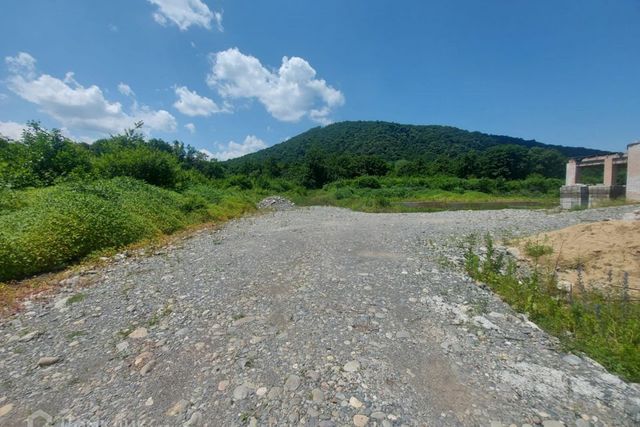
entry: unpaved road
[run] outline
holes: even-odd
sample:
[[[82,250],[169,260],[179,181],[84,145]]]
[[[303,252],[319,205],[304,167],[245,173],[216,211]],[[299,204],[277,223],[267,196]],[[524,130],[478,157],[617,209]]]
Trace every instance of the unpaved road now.
[[[614,208],[556,214],[528,211],[445,212],[430,214],[367,214],[320,207],[265,214],[232,222],[219,231],[205,231],[148,257],[117,257],[108,267],[67,281],[53,298],[30,300],[22,312],[0,323],[0,426],[24,426],[32,415],[38,425],[49,416],[55,425],[199,425],[218,426],[263,425],[473,426],[542,424],[546,426],[633,425],[640,424],[640,386],[625,383],[588,359],[560,353],[555,341],[452,266],[461,256],[456,243],[472,232],[517,235],[558,228],[584,221],[619,217],[635,208]]]

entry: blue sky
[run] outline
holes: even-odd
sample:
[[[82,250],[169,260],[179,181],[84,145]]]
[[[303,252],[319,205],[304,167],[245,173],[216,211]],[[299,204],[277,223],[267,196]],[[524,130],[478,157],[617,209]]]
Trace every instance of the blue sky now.
[[[577,145],[619,151],[640,138],[640,0],[591,0],[533,1],[493,0],[389,1],[373,0],[273,1],[227,0],[3,0],[0,11],[0,134],[13,136],[27,120],[38,120],[48,127],[62,128],[69,136],[86,141],[117,132],[143,119],[147,135],[173,140],[178,139],[226,159],[271,145],[315,126],[343,120],[383,120],[416,124],[446,124],[472,130],[529,138],[552,144]]]

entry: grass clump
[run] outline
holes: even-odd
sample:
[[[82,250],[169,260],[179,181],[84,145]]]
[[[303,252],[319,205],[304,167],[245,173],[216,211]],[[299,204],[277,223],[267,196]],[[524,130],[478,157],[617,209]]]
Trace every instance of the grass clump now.
[[[517,311],[527,314],[531,320],[548,332],[560,338],[566,350],[583,352],[603,365],[608,369],[633,382],[640,382],[640,304],[632,301],[624,291],[619,295],[604,294],[596,290],[582,290],[578,295],[557,288],[557,279],[553,273],[542,271],[537,267],[528,274],[520,274],[515,261],[505,259],[502,253],[495,249],[491,238],[488,234],[485,238],[486,254],[483,258],[474,252],[472,244],[468,246],[466,252],[466,269],[470,276],[488,285]],[[533,253],[549,252],[546,247],[534,247]]]

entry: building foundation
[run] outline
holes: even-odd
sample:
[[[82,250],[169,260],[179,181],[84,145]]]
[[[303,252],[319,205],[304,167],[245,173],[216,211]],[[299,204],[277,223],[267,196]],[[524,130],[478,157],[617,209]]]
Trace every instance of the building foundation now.
[[[576,209],[588,207],[589,199],[589,186],[581,184],[577,184],[575,185],[565,185],[560,188],[560,200],[562,209]]]

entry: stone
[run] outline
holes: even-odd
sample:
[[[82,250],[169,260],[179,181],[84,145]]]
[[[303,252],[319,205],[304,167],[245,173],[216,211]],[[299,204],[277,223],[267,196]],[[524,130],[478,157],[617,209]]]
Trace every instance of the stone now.
[[[139,366],[144,366],[152,357],[152,353],[147,351],[145,351],[137,356],[134,361],[134,366],[138,367]]]
[[[580,418],[576,420],[575,425],[577,427],[591,427],[591,423],[590,422]]]
[[[37,363],[39,367],[45,367],[50,366],[59,362],[61,359],[60,357],[52,356],[48,357],[41,357],[38,361],[38,363]]]
[[[223,380],[218,383],[218,388],[217,386],[218,391],[225,391],[228,386],[230,382],[229,380]]]
[[[237,401],[245,399],[248,395],[249,393],[249,389],[244,385],[240,385],[235,388],[233,392],[233,400]]]
[[[355,372],[360,369],[360,364],[359,362],[354,360],[347,363],[343,366],[343,370],[346,372]]]
[[[360,400],[353,396],[349,399],[349,405],[357,409],[362,407],[363,405],[363,404]]]
[[[152,397],[149,397],[145,402],[145,406],[152,406],[154,403],[154,401]]]
[[[299,387],[301,380],[299,376],[295,375],[290,375],[287,379],[285,383],[284,388],[290,391],[294,391]]]
[[[127,341],[123,341],[116,345],[116,347],[117,351],[122,352],[126,352],[128,349],[129,345]]]
[[[542,422],[543,427],[565,427],[565,424],[559,421],[553,420],[546,420]]]
[[[275,399],[279,398],[282,393],[282,388],[280,387],[273,387],[268,393],[267,398],[273,400],[271,399]]]
[[[154,360],[150,360],[147,364],[144,365],[140,371],[140,374],[143,375],[143,376],[148,374],[153,368],[155,364],[155,362]]]
[[[259,397],[263,397],[267,392],[267,387],[259,387],[256,391],[256,395]]]
[[[324,394],[321,389],[316,388],[311,391],[311,396],[313,401],[316,402],[322,402],[324,399]]]
[[[582,362],[582,360],[578,357],[572,354],[570,354],[563,357],[563,361],[564,361],[569,364],[575,366],[580,365]]]
[[[0,407],[0,417],[6,415],[11,412],[13,408],[13,404],[7,404]]]
[[[145,338],[148,334],[148,333],[147,329],[143,327],[139,327],[134,330],[134,331],[130,333],[128,337],[134,339],[140,339]]]
[[[370,417],[377,420],[382,420],[386,418],[386,414],[383,412],[378,411],[371,413]]]
[[[190,404],[187,400],[183,399],[174,404],[167,412],[166,415],[171,417],[176,416],[181,414],[188,408]]]
[[[194,427],[198,426],[202,424],[203,417],[201,413],[197,411],[191,415],[191,416],[188,421],[184,424],[184,427]]]
[[[40,332],[38,331],[33,331],[19,338],[18,341],[23,342],[28,342],[30,341],[39,335],[40,335]]]
[[[499,327],[489,320],[482,316],[474,316],[472,320],[476,325],[481,327],[487,330],[499,330]]]
[[[364,415],[358,414],[353,417],[353,420],[354,426],[358,427],[362,427],[366,426],[370,418]]]

